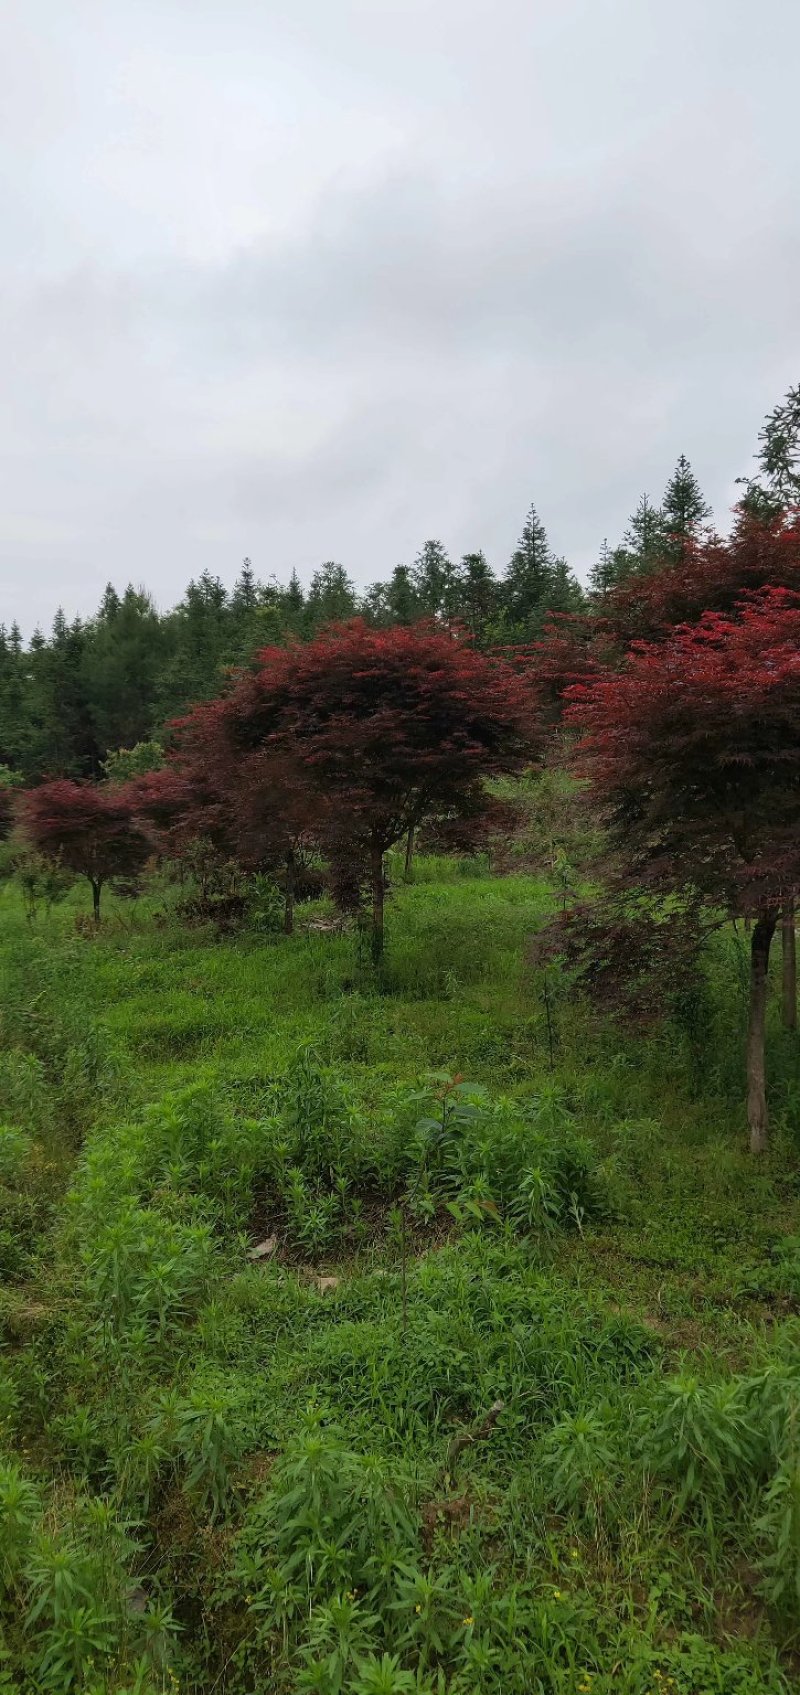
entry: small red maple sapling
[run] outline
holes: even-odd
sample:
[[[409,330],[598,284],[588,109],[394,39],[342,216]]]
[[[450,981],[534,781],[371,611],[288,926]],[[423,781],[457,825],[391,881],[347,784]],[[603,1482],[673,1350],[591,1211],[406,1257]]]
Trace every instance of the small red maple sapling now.
[[[631,882],[647,891],[700,899],[714,908],[753,915],[749,1028],[747,1046],[747,1107],[752,1149],[759,1152],[766,1144],[768,1126],[764,1066],[766,988],[770,946],[785,889],[796,887],[800,877],[800,595],[769,587],[738,605],[732,618],[709,612],[696,625],[680,627],[659,644],[635,644],[623,668],[571,689],[568,719],[582,734],[578,759],[605,811],[610,834]]]
[[[130,804],[122,792],[85,782],[57,779],[25,793],[20,804],[20,818],[25,835],[38,852],[59,862],[68,869],[87,878],[92,888],[94,920],[99,924],[101,892],[104,884],[109,878],[134,876],[142,867],[151,851],[146,837],[135,821]]]

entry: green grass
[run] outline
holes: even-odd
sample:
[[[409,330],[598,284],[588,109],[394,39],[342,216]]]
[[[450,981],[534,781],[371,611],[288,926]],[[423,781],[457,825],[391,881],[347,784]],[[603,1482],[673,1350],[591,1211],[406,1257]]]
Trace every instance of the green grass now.
[[[796,1043],[771,1030],[774,1149],[761,1166],[746,1155],[741,1110],[742,972],[734,936],[717,940],[703,993],[678,1022],[646,1040],[604,1026],[525,964],[528,939],[552,907],[548,887],[528,875],[492,878],[483,864],[418,857],[411,887],[393,862],[386,965],[376,978],[356,935],[301,929],[295,938],[247,935],[223,941],[178,925],[168,885],[132,906],[111,899],[97,939],[76,928],[83,891],[30,927],[12,885],[0,887],[0,1689],[244,1695],[263,1689],[342,1695],[603,1694],[751,1695],[794,1687],[800,1606],[800,1079]]]

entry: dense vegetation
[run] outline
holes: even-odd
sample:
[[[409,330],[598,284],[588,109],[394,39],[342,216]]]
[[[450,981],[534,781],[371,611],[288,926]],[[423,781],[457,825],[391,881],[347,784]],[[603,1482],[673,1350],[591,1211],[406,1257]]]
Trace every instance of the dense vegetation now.
[[[530,641],[540,634],[548,613],[578,611],[586,604],[583,590],[563,559],[557,557],[533,506],[505,571],[498,577],[481,551],[469,552],[455,563],[438,540],[426,542],[412,566],[397,565],[389,579],[359,594],[341,563],[326,562],[314,574],[306,592],[294,573],[283,587],[274,578],[260,583],[247,559],[232,591],[206,572],[190,584],[176,609],[160,613],[147,591],[130,585],[121,597],[109,584],[95,618],[69,621],[60,609],[48,638],[36,630],[27,646],[16,626],[0,629],[0,761],[30,780],[46,775],[99,776],[109,753],[152,738],[170,718],[195,701],[215,695],[225,666],[242,663],[260,646],[310,639],[329,624],[359,615],[376,628],[410,624],[425,617],[462,625],[480,646]],[[681,458],[658,509],[644,496],[618,549],[603,548],[592,582],[599,595],[616,582],[645,571],[705,524],[710,515],[687,461]]]
[[[31,740],[5,749],[0,819],[0,1689],[106,1695],[308,1690],[320,1695],[786,1695],[796,1683],[800,1634],[800,1081],[794,964],[800,639],[795,395],[766,427],[760,465],[725,540],[707,535],[705,508],[641,515],[640,537],[555,625],[539,610],[478,629],[443,603],[410,617],[368,616],[301,633],[260,625],[237,653],[216,651],[193,709],[165,728],[150,694],[131,731],[38,768]],[[46,660],[27,656],[17,729]],[[79,633],[85,656],[104,630],[103,617]]]

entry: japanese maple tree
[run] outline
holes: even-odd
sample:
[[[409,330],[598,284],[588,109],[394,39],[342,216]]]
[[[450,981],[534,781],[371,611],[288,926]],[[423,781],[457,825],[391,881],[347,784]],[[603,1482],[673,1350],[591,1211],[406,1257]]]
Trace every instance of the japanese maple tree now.
[[[197,759],[173,758],[164,766],[132,779],[117,791],[152,840],[160,854],[181,858],[189,843],[198,838],[204,838],[218,854],[229,852],[228,803],[224,795],[214,783],[206,764]],[[210,709],[202,707],[197,709],[198,715]]]
[[[680,627],[658,644],[635,644],[623,668],[571,689],[568,717],[581,733],[579,760],[603,805],[610,833],[630,882],[648,891],[696,897],[731,914],[753,915],[747,1067],[747,1108],[752,1150],[762,1150],[767,1136],[764,1048],[768,960],[783,890],[800,880],[800,595],[769,587],[739,604],[733,617],[707,612],[697,624]]]
[[[426,819],[480,810],[484,777],[519,769],[530,756],[535,732],[530,685],[508,665],[439,630],[419,626],[374,630],[358,620],[329,630],[305,646],[266,649],[216,708],[236,788],[255,754],[263,761],[261,791],[268,815],[271,783],[277,812],[287,804],[287,787],[281,787],[280,772],[291,775],[297,823],[304,818],[321,841],[368,869],[372,897],[374,957],[379,958],[383,948],[384,856],[387,849]],[[245,778],[244,810],[255,807],[260,785]],[[265,840],[271,826],[264,817]]]
[[[20,806],[20,819],[24,832],[32,846],[40,853],[89,880],[92,891],[94,920],[99,924],[102,887],[110,879],[131,877],[141,870],[150,852],[150,845],[145,834],[136,821],[129,799],[120,791],[85,782],[57,779],[24,793]]]
[[[679,561],[668,563],[648,577],[627,579],[604,600],[601,631],[625,646],[636,639],[658,640],[679,624],[694,622],[709,610],[732,614],[744,595],[768,586],[800,591],[800,510],[791,507],[783,511],[753,512],[743,505],[738,509],[731,536],[725,540],[715,537],[687,543]]]
[[[324,827],[325,807],[313,796],[290,750],[277,746],[262,746],[243,751],[233,736],[235,701],[230,694],[198,705],[172,726],[173,740],[167,765],[127,787],[134,807],[154,831],[162,851],[181,859],[199,841],[205,842],[217,857],[230,860],[246,871],[268,872],[281,884],[284,897],[284,931],[292,934],[296,881],[305,856],[318,844]]]

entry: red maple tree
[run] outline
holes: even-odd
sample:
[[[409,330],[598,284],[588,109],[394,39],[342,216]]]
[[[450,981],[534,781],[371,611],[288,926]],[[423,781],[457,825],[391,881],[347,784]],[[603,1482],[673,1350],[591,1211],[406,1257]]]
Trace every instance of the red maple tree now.
[[[713,537],[704,541],[687,542],[681,559],[649,575],[628,578],[609,594],[603,604],[602,632],[624,646],[638,639],[660,640],[679,624],[696,622],[707,610],[731,614],[744,595],[771,586],[800,592],[800,509],[768,513],[751,511],[745,505],[738,508],[732,533],[728,539]]]
[[[575,614],[554,614],[545,624],[540,641],[512,656],[512,663],[525,665],[535,675],[537,695],[541,705],[545,721],[554,728],[558,728],[562,720],[566,691],[577,683],[587,681],[600,674],[613,655],[615,641],[609,637],[605,620],[599,615]]]
[[[67,779],[57,779],[24,793],[20,805],[20,822],[31,845],[39,852],[89,880],[92,890],[94,920],[99,924],[102,887],[110,879],[131,877],[141,870],[150,852],[150,844],[135,819],[130,802],[122,791]]]
[[[609,830],[629,879],[646,890],[695,896],[732,914],[753,914],[749,1032],[747,1048],[748,1116],[753,1151],[766,1146],[767,1122],[764,1065],[764,1034],[768,959],[783,891],[800,880],[800,840],[798,836],[798,785],[800,774],[800,597],[782,589],[765,589],[736,606],[733,618],[707,612],[696,625],[680,627],[658,644],[635,643],[623,668],[571,689],[568,718],[581,733],[579,762],[603,805]]]
[[[126,792],[137,815],[147,822],[162,853],[183,859],[202,842],[210,851],[212,862],[229,861],[246,871],[270,873],[282,887],[284,898],[284,931],[292,934],[296,881],[306,855],[319,842],[324,827],[324,807],[312,797],[293,758],[280,747],[258,747],[244,753],[232,734],[234,706],[230,693],[214,701],[201,703],[172,725],[173,743],[165,766],[128,784]]]
[[[229,829],[239,852],[270,857],[295,853],[299,842],[311,835],[341,868],[343,861],[368,871],[372,894],[374,957],[379,959],[383,948],[384,856],[387,849],[426,819],[462,813],[473,816],[483,802],[483,778],[520,768],[530,756],[535,729],[530,684],[503,662],[479,653],[450,633],[418,626],[373,630],[358,620],[328,630],[307,645],[264,649],[221,700],[198,709],[178,726],[176,761],[192,763],[224,797]]]

